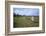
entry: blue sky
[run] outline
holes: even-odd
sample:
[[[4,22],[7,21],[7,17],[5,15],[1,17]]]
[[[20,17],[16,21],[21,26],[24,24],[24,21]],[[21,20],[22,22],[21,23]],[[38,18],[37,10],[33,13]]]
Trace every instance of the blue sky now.
[[[17,14],[29,16],[39,16],[39,9],[37,8],[13,8],[13,12]]]

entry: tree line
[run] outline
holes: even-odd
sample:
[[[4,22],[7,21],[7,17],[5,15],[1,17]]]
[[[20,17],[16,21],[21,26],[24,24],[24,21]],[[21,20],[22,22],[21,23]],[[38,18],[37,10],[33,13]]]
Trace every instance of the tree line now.
[[[15,13],[12,15],[17,16],[27,16],[25,15],[15,14]]]

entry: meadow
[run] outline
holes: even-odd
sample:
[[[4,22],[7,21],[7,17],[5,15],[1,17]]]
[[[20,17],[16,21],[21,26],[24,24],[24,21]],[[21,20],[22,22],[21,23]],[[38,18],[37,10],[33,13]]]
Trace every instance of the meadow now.
[[[38,27],[39,25],[39,16],[34,16],[34,21],[32,21],[32,16],[16,16],[15,18],[15,15],[13,19],[14,23],[13,21],[14,27],[13,25],[14,29],[16,27]]]

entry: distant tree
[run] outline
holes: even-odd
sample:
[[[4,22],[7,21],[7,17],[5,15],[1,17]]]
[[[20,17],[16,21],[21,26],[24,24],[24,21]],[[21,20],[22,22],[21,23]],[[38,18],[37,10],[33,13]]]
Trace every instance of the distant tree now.
[[[23,15],[17,14],[17,16],[21,16]]]
[[[13,16],[22,16],[22,15],[14,13],[13,12]]]
[[[19,14],[16,15],[19,16]]]
[[[16,16],[16,13],[13,13],[13,16]]]
[[[25,16],[24,14],[23,16]]]

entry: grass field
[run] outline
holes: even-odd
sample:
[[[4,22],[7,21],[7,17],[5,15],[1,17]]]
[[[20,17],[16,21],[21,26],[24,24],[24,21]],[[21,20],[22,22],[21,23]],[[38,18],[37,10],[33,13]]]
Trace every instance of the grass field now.
[[[38,27],[39,25],[39,16],[34,16],[34,20],[33,22],[31,18],[33,17],[31,16],[18,16],[20,17],[17,16],[15,17],[14,17],[13,21],[14,19],[14,28],[17,27]]]

